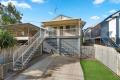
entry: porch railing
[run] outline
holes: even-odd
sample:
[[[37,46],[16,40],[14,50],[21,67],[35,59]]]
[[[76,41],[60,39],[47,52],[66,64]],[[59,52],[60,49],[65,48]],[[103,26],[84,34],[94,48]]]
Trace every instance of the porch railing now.
[[[58,36],[79,36],[80,34],[80,29],[78,28],[72,28],[70,29],[51,29],[50,33],[49,31],[49,36],[53,37]]]

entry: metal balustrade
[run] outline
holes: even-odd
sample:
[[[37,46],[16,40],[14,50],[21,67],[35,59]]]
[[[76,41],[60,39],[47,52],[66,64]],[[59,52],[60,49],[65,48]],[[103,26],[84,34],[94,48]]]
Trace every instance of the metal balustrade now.
[[[50,38],[51,37],[60,36],[80,36],[80,29],[78,28],[65,29],[54,29],[52,28],[49,33]]]

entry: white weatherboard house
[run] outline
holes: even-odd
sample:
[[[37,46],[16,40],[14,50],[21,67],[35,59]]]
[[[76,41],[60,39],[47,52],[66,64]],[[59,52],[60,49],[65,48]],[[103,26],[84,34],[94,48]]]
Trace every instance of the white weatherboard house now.
[[[48,50],[51,51],[49,47],[46,44],[46,42],[51,46],[58,51],[58,53],[65,55],[80,55],[80,41],[81,31],[85,23],[85,22],[80,19],[75,19],[67,16],[61,15],[58,16],[53,19],[49,21],[43,22],[43,27],[46,28],[49,32],[49,38],[47,38],[43,44],[43,45],[44,52],[46,48]]]
[[[51,53],[64,55],[71,56],[75,56],[79,57],[80,55],[80,36],[82,35],[81,33],[82,29],[85,24],[85,22],[80,19],[76,19],[62,15],[61,15],[57,16],[57,17],[50,21],[43,22],[42,28],[40,28],[38,32],[32,37],[28,40],[27,44],[22,45],[18,50],[16,50],[13,56],[13,69],[16,70],[20,70],[24,68],[25,68],[25,67],[33,57],[36,54],[41,55],[43,50],[44,52],[42,53]]]

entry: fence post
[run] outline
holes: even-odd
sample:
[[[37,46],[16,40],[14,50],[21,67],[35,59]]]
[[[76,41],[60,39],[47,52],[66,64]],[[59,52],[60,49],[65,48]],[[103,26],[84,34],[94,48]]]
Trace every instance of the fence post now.
[[[119,55],[117,55],[117,75],[119,75]]]
[[[3,80],[4,78],[4,72],[3,68],[4,70],[3,65],[0,65],[0,70],[1,68],[0,72],[1,70],[1,79]]]

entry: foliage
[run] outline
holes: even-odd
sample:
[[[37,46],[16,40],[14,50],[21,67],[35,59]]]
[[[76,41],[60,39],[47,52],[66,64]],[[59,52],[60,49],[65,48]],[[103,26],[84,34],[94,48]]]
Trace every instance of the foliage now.
[[[17,23],[21,23],[22,15],[10,1],[7,6],[5,6],[1,4],[0,5],[0,10],[1,20],[3,21],[0,21],[2,25],[13,24]]]
[[[0,29],[0,47],[1,49],[11,47],[15,45],[16,43],[16,39],[8,32]]]

